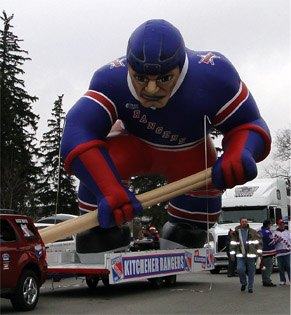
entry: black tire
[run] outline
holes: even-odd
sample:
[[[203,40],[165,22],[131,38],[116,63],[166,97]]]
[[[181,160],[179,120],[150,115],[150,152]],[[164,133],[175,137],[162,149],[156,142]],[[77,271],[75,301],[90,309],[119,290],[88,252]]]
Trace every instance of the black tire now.
[[[210,273],[213,274],[219,274],[221,268],[220,267],[216,267],[212,270],[210,270]]]
[[[34,309],[38,302],[39,296],[39,289],[40,287],[38,278],[34,271],[28,269],[23,271],[19,278],[14,294],[11,297],[11,302],[16,311],[29,311]]]
[[[176,281],[176,275],[170,275],[172,276],[168,276],[164,277],[165,282],[166,286],[169,286],[167,287],[175,285]]]
[[[151,286],[153,289],[157,289],[161,287],[162,287],[163,282],[163,278],[159,278],[161,277],[157,278],[152,278],[148,279],[150,282]]]
[[[86,276],[86,282],[87,286],[91,289],[95,289],[97,287],[99,280],[99,278],[97,277],[91,278],[87,278]]]
[[[109,280],[109,276],[107,275],[101,277],[102,283],[105,284],[103,285],[107,287],[110,286]]]

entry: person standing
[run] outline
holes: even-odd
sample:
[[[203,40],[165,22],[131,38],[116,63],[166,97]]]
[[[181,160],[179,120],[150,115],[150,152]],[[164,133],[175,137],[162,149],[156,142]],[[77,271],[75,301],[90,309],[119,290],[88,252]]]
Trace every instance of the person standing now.
[[[276,256],[278,263],[280,278],[280,285],[285,285],[286,283],[285,271],[286,271],[288,275],[289,281],[290,283],[290,258],[291,236],[290,232],[285,229],[285,224],[283,219],[278,220],[278,227],[276,231],[275,230],[274,235],[277,241],[276,246]]]
[[[245,291],[247,285],[248,285],[248,292],[253,294],[253,289],[254,279],[256,268],[255,264],[257,255],[262,256],[262,251],[261,238],[255,230],[249,227],[248,220],[245,216],[240,219],[240,225],[236,227],[231,239],[230,248],[230,254],[233,261],[237,258],[237,272],[239,276],[241,285],[241,291]],[[246,270],[248,270],[248,283],[247,283]]]
[[[261,228],[258,232],[262,239],[263,243],[263,252],[262,263],[263,267],[261,271],[262,279],[263,286],[272,287],[276,287],[276,284],[272,283],[271,276],[273,269],[273,258],[276,253],[275,244],[276,244],[276,240],[273,235],[270,229],[271,225],[271,224],[270,220],[264,220],[263,225]]]

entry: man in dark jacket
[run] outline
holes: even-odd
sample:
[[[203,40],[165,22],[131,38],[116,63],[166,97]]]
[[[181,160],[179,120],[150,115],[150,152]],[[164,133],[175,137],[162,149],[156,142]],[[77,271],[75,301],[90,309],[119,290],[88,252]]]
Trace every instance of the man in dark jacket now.
[[[241,287],[241,291],[245,291],[247,285],[246,272],[246,267],[248,270],[248,292],[253,294],[253,286],[256,267],[255,265],[256,257],[262,255],[262,248],[260,236],[258,234],[254,229],[250,228],[248,224],[248,220],[245,216],[240,219],[240,225],[235,228],[235,231],[232,235],[230,246],[230,254],[233,261],[237,258],[237,271],[240,279]]]
[[[272,287],[276,287],[276,284],[273,284],[271,278],[270,279],[273,269],[273,257],[276,253],[276,251],[275,247],[276,241],[270,229],[271,224],[270,220],[265,220],[262,227],[261,228],[258,232],[262,239],[263,243],[263,254],[262,263],[263,267],[261,271],[263,286]]]

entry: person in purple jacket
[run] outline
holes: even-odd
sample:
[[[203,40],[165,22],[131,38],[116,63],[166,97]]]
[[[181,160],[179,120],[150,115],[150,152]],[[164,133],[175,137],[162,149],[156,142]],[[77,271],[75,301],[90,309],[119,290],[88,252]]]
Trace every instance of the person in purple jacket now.
[[[263,245],[263,252],[262,263],[263,267],[261,271],[262,278],[262,282],[263,286],[272,287],[277,287],[275,286],[277,285],[272,282],[271,277],[273,269],[273,257],[275,256],[276,252],[275,246],[276,244],[276,240],[273,235],[270,229],[271,227],[271,221],[269,220],[264,220],[263,225],[259,231],[258,232],[262,239]]]
[[[269,153],[271,140],[268,128],[261,116],[252,95],[232,64],[221,53],[212,51],[196,51],[186,48],[183,38],[178,29],[165,20],[155,19],[141,24],[129,38],[126,56],[122,56],[104,66],[95,72],[88,89],[67,114],[61,148],[66,170],[80,180],[78,195],[81,214],[98,208],[99,227],[79,234],[77,241],[79,250],[85,253],[117,248],[128,243],[128,234],[121,226],[142,213],[142,206],[127,187],[132,176],[155,174],[162,174],[169,183],[198,172],[208,167],[213,167],[212,174],[213,183],[201,189],[193,191],[170,200],[168,207],[169,222],[165,224],[161,236],[161,247],[179,244],[188,247],[202,247],[206,239],[206,229],[217,221],[221,210],[221,190],[242,184],[256,177],[257,171],[256,163],[263,160]],[[224,135],[222,144],[224,152],[217,160],[216,150],[209,135],[214,127]],[[167,240],[164,246],[162,240]]]

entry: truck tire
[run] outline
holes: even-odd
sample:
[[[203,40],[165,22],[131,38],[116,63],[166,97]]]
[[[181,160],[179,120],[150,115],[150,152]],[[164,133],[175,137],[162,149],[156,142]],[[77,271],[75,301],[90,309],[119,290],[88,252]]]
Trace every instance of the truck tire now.
[[[99,278],[98,277],[90,278],[86,277],[86,282],[87,286],[91,289],[95,289],[97,287],[99,280]]]
[[[210,270],[210,273],[213,274],[219,274],[221,268],[216,266],[213,270]]]
[[[28,269],[23,271],[19,278],[15,291],[11,298],[11,302],[16,311],[29,311],[34,309],[37,304],[39,297],[39,280],[37,276],[34,271]]]

